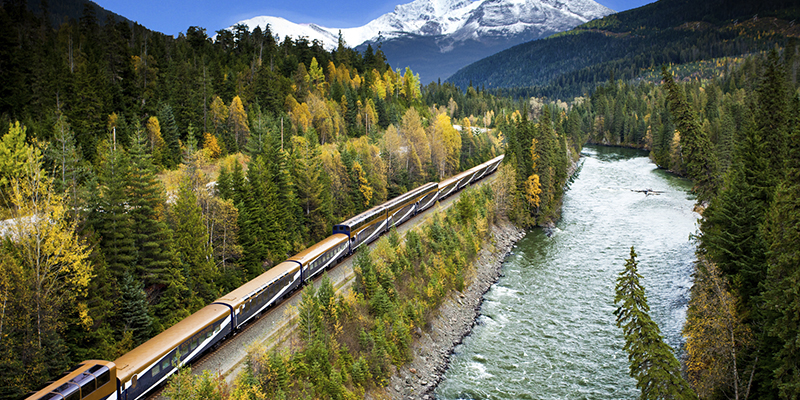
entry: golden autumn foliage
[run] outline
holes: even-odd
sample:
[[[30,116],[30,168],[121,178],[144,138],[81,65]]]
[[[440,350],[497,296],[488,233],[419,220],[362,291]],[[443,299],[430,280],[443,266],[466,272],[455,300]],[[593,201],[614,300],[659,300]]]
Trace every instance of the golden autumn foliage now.
[[[540,195],[542,192],[542,190],[538,174],[533,174],[529,176],[525,183],[525,196],[531,206],[535,207],[539,207],[541,200]]]
[[[448,115],[443,112],[437,115],[435,120],[428,132],[428,138],[430,143],[431,153],[431,161],[436,167],[440,178],[448,176],[459,170],[461,143],[461,134],[454,128]]]
[[[373,192],[366,177],[364,170],[361,165],[358,161],[354,162],[352,169],[355,181],[358,188],[358,191],[361,195],[361,200],[363,204],[364,208],[368,208],[373,196]]]
[[[315,91],[320,94],[324,94],[327,84],[324,74],[321,67],[314,56],[311,61],[308,72],[304,78],[307,84]]]
[[[36,325],[37,338],[32,338],[41,349],[44,331],[64,328],[63,321],[60,315],[71,308],[78,313],[82,326],[90,326],[92,322],[81,299],[86,296],[89,283],[93,276],[93,269],[88,260],[89,248],[76,234],[77,222],[69,217],[69,209],[63,196],[54,190],[52,179],[46,176],[38,160],[30,156],[24,175],[11,181],[9,193],[12,221],[6,233],[16,261],[8,267],[16,265],[23,273],[18,277],[23,280],[16,284],[27,289],[17,293],[26,293],[30,298],[31,322]],[[11,270],[4,267],[2,271],[5,280]]]
[[[416,177],[421,177],[425,175],[424,166],[430,162],[431,158],[431,151],[427,136],[423,127],[420,115],[415,108],[409,108],[403,116],[401,125],[399,131],[402,138],[406,156],[406,167],[410,175]]]
[[[209,116],[213,126],[214,126],[214,134],[219,135],[225,124],[225,121],[227,121],[229,115],[229,111],[227,107],[219,96],[215,96],[210,106],[209,112]]]
[[[686,341],[685,349],[687,354],[686,365],[688,380],[701,398],[713,398],[717,389],[721,388],[732,395],[731,398],[744,398],[752,366],[740,365],[741,361],[737,355],[743,353],[746,348],[752,344],[753,334],[737,312],[737,304],[738,300],[730,290],[718,267],[713,263],[702,260],[697,266],[687,318],[683,331]]]
[[[300,133],[307,131],[311,126],[312,117],[307,103],[299,104],[291,94],[287,96],[286,105],[287,110],[294,129],[300,131]]]
[[[210,159],[215,159],[219,158],[222,154],[222,150],[215,135],[208,132],[204,133],[203,147],[206,151],[207,155]]]
[[[150,146],[150,151],[156,164],[160,164],[165,143],[161,133],[160,124],[156,116],[151,116],[146,123],[145,128]]]
[[[250,133],[250,129],[248,125],[248,118],[241,99],[239,96],[235,96],[232,100],[229,109],[228,123],[230,131],[234,136],[235,141],[238,147],[243,147]]]
[[[541,203],[541,197],[542,189],[539,175],[535,173],[528,177],[524,184],[525,197],[531,206],[535,207],[539,207]],[[530,150],[530,155],[532,163],[532,169],[536,171],[538,157],[537,150],[537,140],[533,138]]]

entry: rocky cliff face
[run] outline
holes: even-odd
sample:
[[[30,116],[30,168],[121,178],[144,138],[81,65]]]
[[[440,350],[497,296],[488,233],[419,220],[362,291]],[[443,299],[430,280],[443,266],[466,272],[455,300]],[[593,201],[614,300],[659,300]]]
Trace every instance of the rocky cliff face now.
[[[570,29],[578,25],[615,12],[591,0],[417,0],[410,3],[396,6],[394,11],[383,15],[361,27],[340,29],[323,27],[315,24],[297,24],[278,17],[258,17],[239,22],[253,29],[257,26],[265,27],[269,23],[272,32],[282,38],[287,35],[294,37],[305,36],[310,40],[319,40],[328,49],[337,47],[339,31],[347,44],[362,50],[368,45],[381,48],[394,68],[404,68],[409,65],[413,71],[419,73],[423,83],[446,78],[462,67],[479,59],[524,42],[541,38]]]

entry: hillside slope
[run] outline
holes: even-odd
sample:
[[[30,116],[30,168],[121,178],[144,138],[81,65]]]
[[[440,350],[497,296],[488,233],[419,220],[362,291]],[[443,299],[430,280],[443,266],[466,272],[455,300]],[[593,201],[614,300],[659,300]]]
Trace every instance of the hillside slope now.
[[[800,37],[800,30],[793,22],[800,14],[797,2],[782,0],[770,0],[755,2],[744,0],[710,0],[702,3],[685,0],[662,0],[645,6],[592,21],[552,37],[519,45],[474,63],[458,71],[448,81],[463,88],[471,84],[488,88],[528,88],[524,94],[566,98],[582,94],[598,83],[613,77],[621,79],[634,79],[644,72],[663,64],[680,64],[724,56],[739,55],[770,48],[776,44],[783,45],[787,37]]]

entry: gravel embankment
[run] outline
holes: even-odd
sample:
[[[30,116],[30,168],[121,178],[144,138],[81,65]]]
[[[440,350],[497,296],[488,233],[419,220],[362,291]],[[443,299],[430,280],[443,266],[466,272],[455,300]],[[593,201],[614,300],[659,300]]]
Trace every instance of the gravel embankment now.
[[[516,227],[506,219],[492,227],[493,243],[485,243],[475,263],[475,272],[468,287],[462,292],[454,292],[443,302],[432,322],[423,329],[417,328],[411,349],[413,358],[411,362],[399,368],[390,379],[387,387],[367,395],[367,399],[421,399],[426,400],[434,398],[432,392],[441,380],[454,349],[471,331],[479,314],[484,295],[499,277],[503,261],[515,243],[525,235],[525,231]]]

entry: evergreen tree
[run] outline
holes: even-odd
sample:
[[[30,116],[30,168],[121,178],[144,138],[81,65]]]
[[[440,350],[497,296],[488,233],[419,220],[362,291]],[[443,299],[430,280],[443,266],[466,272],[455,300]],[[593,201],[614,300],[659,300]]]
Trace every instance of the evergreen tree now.
[[[298,247],[302,240],[302,229],[298,221],[302,216],[302,210],[298,201],[296,187],[292,178],[289,155],[287,151],[278,148],[272,150],[273,156],[269,158],[276,161],[272,162],[273,176],[273,182],[277,191],[276,211],[278,215],[278,221],[281,225],[285,234],[286,248]]]
[[[650,317],[645,290],[640,282],[641,276],[638,272],[637,256],[632,245],[629,259],[626,260],[625,270],[620,273],[617,280],[615,302],[619,306],[615,312],[617,326],[623,329],[625,340],[624,348],[627,352],[630,365],[629,375],[637,380],[637,386],[641,391],[640,399],[697,399],[697,395],[692,390],[686,380],[681,376],[680,365],[669,345],[665,343],[658,326]]]
[[[100,146],[100,157],[99,195],[90,217],[91,223],[99,236],[99,243],[109,270],[117,280],[121,281],[126,272],[132,272],[135,267],[137,255],[135,240],[133,234],[133,222],[126,209],[130,201],[127,189],[129,181],[129,159],[126,153],[121,147],[116,149],[107,145]]]
[[[711,261],[717,264],[723,272],[732,282],[732,286],[742,300],[742,304],[746,309],[741,311],[745,316],[754,309],[756,297],[760,291],[759,286],[766,274],[765,256],[766,246],[759,228],[764,218],[771,197],[765,174],[768,167],[764,155],[767,150],[754,129],[749,129],[738,145],[736,159],[726,175],[723,189],[705,211],[701,226],[702,233],[700,247]]]
[[[184,267],[187,287],[194,295],[204,300],[201,304],[214,300],[219,294],[214,285],[218,272],[212,258],[213,251],[209,242],[208,234],[201,210],[194,192],[189,181],[185,179],[180,185],[176,201],[172,209],[172,219],[174,223],[174,237],[176,248]]]
[[[120,316],[122,320],[124,331],[131,331],[136,344],[142,343],[151,337],[152,331],[152,318],[149,313],[147,302],[147,297],[144,288],[143,282],[133,277],[131,273],[126,271],[123,275],[121,282],[121,305]]]
[[[284,234],[276,211],[278,198],[269,170],[263,157],[258,155],[249,165],[247,175],[247,182],[239,217],[240,239],[244,252],[243,262],[250,276],[255,276],[263,272],[263,265],[272,265],[273,262],[286,256],[287,247],[284,238]]]
[[[764,296],[767,319],[766,327],[769,337],[767,341],[772,343],[777,351],[774,357],[776,361],[775,365],[773,386],[777,389],[780,397],[787,399],[797,399],[800,392],[800,343],[797,339],[800,335],[800,296],[797,289],[800,285],[800,254],[797,247],[800,242],[800,143],[800,129],[794,124],[794,131],[790,143],[794,144],[790,147],[785,178],[776,190],[775,197],[764,224],[766,240],[769,246],[767,254],[768,267]]]
[[[130,162],[128,196],[129,201],[128,206],[130,217],[132,221],[133,237],[137,253],[136,266],[136,275],[143,279],[146,287],[155,285],[159,286],[167,284],[167,277],[174,275],[167,270],[177,268],[178,263],[173,244],[172,232],[164,221],[163,217],[164,200],[163,187],[156,177],[150,154],[146,153],[143,134],[138,131],[130,150]]]
[[[694,190],[697,194],[698,201],[709,201],[717,191],[719,179],[717,161],[710,140],[699,124],[697,115],[688,102],[682,90],[674,81],[672,75],[664,66],[662,72],[670,112],[676,127],[680,133],[681,157],[689,178],[693,180],[695,185]]]
[[[162,151],[162,163],[166,169],[174,169],[181,161],[181,152],[178,129],[171,105],[165,103],[159,108],[158,115],[158,119],[161,129],[161,133],[164,143],[164,147]]]
[[[785,71],[782,65],[777,51],[773,49],[766,58],[762,78],[757,90],[757,96],[758,102],[754,111],[755,127],[757,135],[764,143],[764,155],[767,159],[766,184],[774,188],[784,176],[784,166],[787,155],[787,138],[790,120],[788,107]]]
[[[233,191],[230,172],[229,173],[227,168],[223,165],[220,169],[215,188],[217,196],[223,199],[233,199]]]

